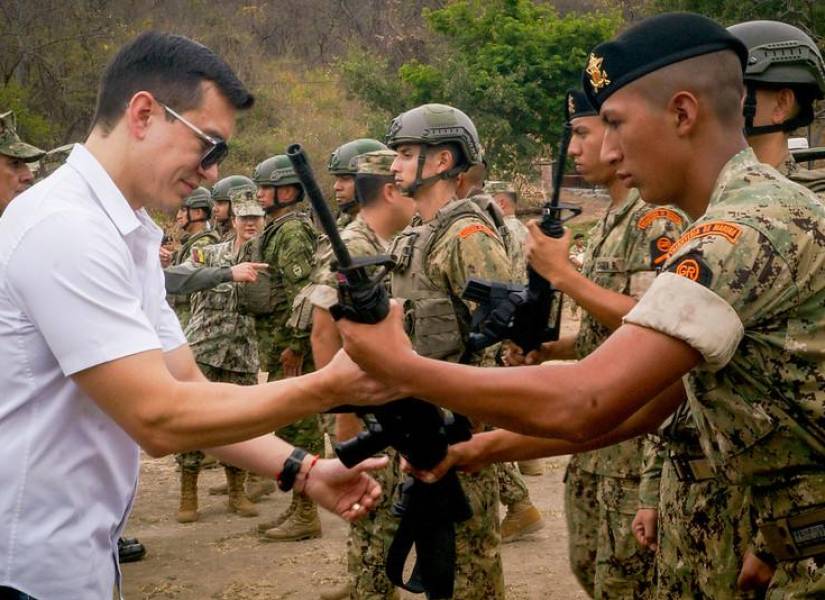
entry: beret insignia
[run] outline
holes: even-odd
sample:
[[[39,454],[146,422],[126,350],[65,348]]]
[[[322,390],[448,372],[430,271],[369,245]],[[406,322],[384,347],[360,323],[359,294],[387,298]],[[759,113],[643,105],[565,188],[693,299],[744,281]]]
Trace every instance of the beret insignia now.
[[[576,108],[574,99],[572,95],[568,95],[568,113],[572,115],[576,112]]]
[[[589,77],[590,83],[594,91],[597,91],[611,83],[606,72],[602,67],[603,61],[603,57],[598,57],[592,52],[589,57],[587,66],[585,70]]]

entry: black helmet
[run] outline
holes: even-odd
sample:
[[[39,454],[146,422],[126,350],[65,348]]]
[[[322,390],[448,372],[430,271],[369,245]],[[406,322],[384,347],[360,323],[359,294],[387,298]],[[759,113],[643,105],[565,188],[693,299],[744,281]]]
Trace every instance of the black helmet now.
[[[763,20],[745,22],[728,27],[728,31],[745,43],[749,53],[744,79],[748,89],[744,112],[746,119],[746,135],[754,135],[779,131],[790,131],[809,124],[813,119],[813,101],[825,96],[825,64],[818,48],[810,37],[797,27],[781,22]],[[765,87],[776,88],[791,88],[794,92],[801,111],[796,117],[777,125],[753,127],[753,118],[756,108],[756,89]]]

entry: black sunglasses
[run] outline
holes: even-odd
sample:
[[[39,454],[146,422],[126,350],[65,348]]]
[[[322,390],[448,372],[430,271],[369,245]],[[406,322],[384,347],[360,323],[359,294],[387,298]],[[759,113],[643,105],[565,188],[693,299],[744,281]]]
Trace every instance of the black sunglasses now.
[[[166,112],[174,118],[182,123],[195,133],[201,139],[210,145],[201,158],[200,165],[203,170],[207,170],[214,165],[219,165],[227,156],[229,152],[229,146],[225,140],[211,136],[207,134],[165,104],[160,103]]]

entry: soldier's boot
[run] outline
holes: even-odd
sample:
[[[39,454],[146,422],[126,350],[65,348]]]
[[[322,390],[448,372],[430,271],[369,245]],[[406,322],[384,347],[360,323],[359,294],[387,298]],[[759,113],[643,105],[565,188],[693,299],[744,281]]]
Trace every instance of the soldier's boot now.
[[[179,523],[190,523],[199,520],[197,490],[197,483],[199,471],[187,469],[182,469],[181,474],[181,487],[180,504],[176,518]]]
[[[262,477],[256,474],[249,473],[246,484],[246,495],[249,500],[253,502],[258,502],[263,496],[272,494],[276,488],[275,483],[272,479]]]
[[[228,500],[227,504],[229,511],[237,514],[242,517],[255,517],[260,514],[252,502],[250,502],[246,496],[244,484],[246,479],[246,472],[240,469],[233,467],[225,466],[225,470],[227,479],[228,495]]]
[[[348,582],[335,588],[321,591],[319,598],[321,600],[348,600],[351,596],[352,588],[351,584]]]
[[[317,505],[310,499],[302,494],[296,494],[296,508],[287,520],[277,527],[267,530],[264,534],[264,541],[277,542],[297,541],[321,537],[321,524],[318,513]]]
[[[205,454],[201,462],[201,469],[214,469],[220,467],[220,461],[216,457],[209,454]]]
[[[226,482],[222,483],[222,484],[208,488],[208,492],[210,496],[228,495],[228,486]]]
[[[531,460],[518,461],[518,467],[521,474],[527,476],[540,476],[544,474],[544,465],[542,459],[535,459]]]
[[[501,537],[503,543],[511,542],[523,536],[537,531],[543,528],[545,524],[543,518],[537,508],[528,500],[523,500],[507,507],[507,513],[501,523]]]
[[[296,508],[297,504],[296,495],[293,491],[291,503],[288,507],[272,520],[262,522],[257,525],[258,532],[262,534],[271,529],[276,528],[285,522],[292,514]]]

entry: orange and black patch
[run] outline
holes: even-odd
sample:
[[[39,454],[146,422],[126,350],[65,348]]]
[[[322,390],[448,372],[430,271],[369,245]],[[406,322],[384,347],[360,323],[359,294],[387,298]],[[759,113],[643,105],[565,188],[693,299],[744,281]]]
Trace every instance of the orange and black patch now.
[[[701,256],[697,253],[689,253],[678,260],[667,269],[669,271],[693,281],[697,282],[706,287],[709,286],[712,280],[712,272]]]
[[[495,234],[488,226],[481,224],[476,223],[465,227],[459,231],[459,237],[463,239],[468,237],[476,233],[485,233],[491,237],[495,238]]]
[[[671,255],[678,251],[684,245],[694,239],[702,237],[713,236],[722,237],[732,244],[736,244],[742,232],[741,226],[725,221],[711,221],[694,227],[689,230],[672,245],[669,251]]]
[[[677,226],[681,226],[683,222],[683,218],[676,212],[671,209],[663,208],[659,208],[647,212],[637,223],[638,228],[643,230],[649,228],[653,222],[659,219],[665,219],[672,222]]]
[[[650,245],[651,263],[653,267],[657,267],[663,264],[667,258],[669,251],[673,244],[673,240],[669,237],[663,235],[651,241]]]

